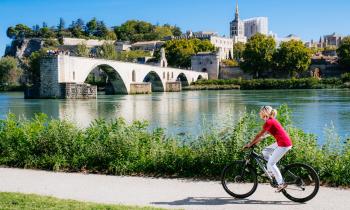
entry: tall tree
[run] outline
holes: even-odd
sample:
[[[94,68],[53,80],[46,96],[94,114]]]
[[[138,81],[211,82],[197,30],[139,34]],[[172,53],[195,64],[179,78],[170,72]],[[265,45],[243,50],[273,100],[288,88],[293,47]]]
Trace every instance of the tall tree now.
[[[339,61],[340,65],[341,65],[346,68],[350,68],[350,36],[348,36],[343,39],[341,44],[337,51],[338,57],[339,57]]]
[[[242,57],[243,57],[243,53],[245,49],[245,44],[241,42],[237,42],[239,43],[235,43],[233,47],[233,57],[232,55],[233,59],[235,59],[237,61],[241,61]]]
[[[88,36],[92,36],[96,33],[97,25],[97,20],[98,19],[94,18],[93,19],[89,21],[86,25],[86,35]]]
[[[60,18],[59,25],[57,26],[58,30],[59,32],[60,30],[60,32],[65,30],[65,22],[63,18]]]
[[[276,52],[273,57],[275,70],[279,71],[280,75],[282,73],[283,75],[288,74],[289,77],[297,77],[308,69],[311,63],[311,50],[304,45],[301,41],[291,40],[287,42],[282,42],[279,48]]]
[[[263,72],[269,70],[272,65],[272,59],[276,48],[276,44],[274,38],[258,33],[251,37],[248,41],[245,49],[243,53],[243,62],[241,62],[241,67],[244,71],[252,74],[255,78],[259,78]]]
[[[21,70],[18,68],[18,64],[16,59],[12,57],[4,57],[0,59],[0,85],[5,85],[3,84],[10,85],[14,85],[18,84],[19,78],[21,74]]]

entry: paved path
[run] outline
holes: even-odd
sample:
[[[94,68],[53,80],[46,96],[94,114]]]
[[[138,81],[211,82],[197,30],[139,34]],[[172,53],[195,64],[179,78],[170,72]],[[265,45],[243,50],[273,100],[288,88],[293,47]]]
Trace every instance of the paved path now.
[[[160,179],[129,177],[121,177],[97,175],[70,174],[28,170],[12,169],[8,169],[0,168],[0,192],[12,192],[31,193],[43,195],[48,195],[60,198],[104,203],[146,206],[155,206],[173,209],[206,209],[210,210],[237,209],[241,210],[246,209],[267,209],[271,210],[276,209],[300,209],[304,210],[308,209],[327,210],[333,209],[337,210],[346,209],[350,209],[349,205],[350,197],[350,190],[344,190],[328,188],[322,188],[315,199],[306,204],[299,204],[289,201],[281,194],[276,194],[273,189],[266,185],[259,185],[257,192],[250,199],[238,200],[229,197],[223,190],[219,182],[196,181],[173,179]]]

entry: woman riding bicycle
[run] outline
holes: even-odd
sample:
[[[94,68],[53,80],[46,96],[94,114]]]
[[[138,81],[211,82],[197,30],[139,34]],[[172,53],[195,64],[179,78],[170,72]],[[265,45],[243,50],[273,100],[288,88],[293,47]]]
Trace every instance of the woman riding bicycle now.
[[[277,115],[277,111],[270,106],[265,106],[261,108],[259,115],[265,122],[264,126],[262,131],[260,131],[251,143],[246,145],[245,148],[249,148],[257,144],[263,140],[266,134],[271,134],[277,142],[267,147],[262,151],[264,158],[268,161],[267,166],[268,171],[274,176],[277,182],[278,186],[276,192],[280,192],[288,186],[284,182],[283,178],[280,171],[276,165],[281,158],[292,148],[292,142],[288,134],[278,121],[275,119]]]

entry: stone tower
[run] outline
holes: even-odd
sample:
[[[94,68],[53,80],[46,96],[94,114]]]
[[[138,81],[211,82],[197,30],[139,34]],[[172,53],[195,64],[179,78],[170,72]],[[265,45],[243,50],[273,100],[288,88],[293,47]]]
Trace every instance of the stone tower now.
[[[164,48],[161,48],[161,57],[160,61],[159,66],[165,68],[169,65],[168,64],[166,57],[165,50]]]
[[[240,37],[244,37],[244,22],[239,18],[239,14],[238,1],[236,1],[235,18],[230,24],[230,36],[231,38]]]

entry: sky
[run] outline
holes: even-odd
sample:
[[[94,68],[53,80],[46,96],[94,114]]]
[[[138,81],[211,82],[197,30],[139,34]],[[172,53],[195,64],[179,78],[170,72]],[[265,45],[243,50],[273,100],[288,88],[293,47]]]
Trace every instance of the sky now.
[[[6,29],[11,26],[21,23],[31,26],[45,22],[50,26],[57,26],[61,16],[65,21],[67,26],[74,20],[81,18],[86,22],[94,17],[105,22],[109,27],[119,25],[129,19],[135,19],[148,21],[154,24],[158,23],[163,24],[167,23],[178,26],[184,31],[191,29],[193,31],[213,31],[223,35],[229,36],[229,22],[234,18],[235,4],[235,0],[0,0],[0,56],[4,53],[5,47],[12,41],[6,37]],[[318,40],[321,35],[330,34],[334,32],[344,35],[350,35],[350,0],[345,0],[238,0],[241,19],[259,16],[267,16],[269,19],[269,30],[281,37],[287,36],[289,34],[295,34],[301,37],[304,41],[308,41],[312,39]]]

